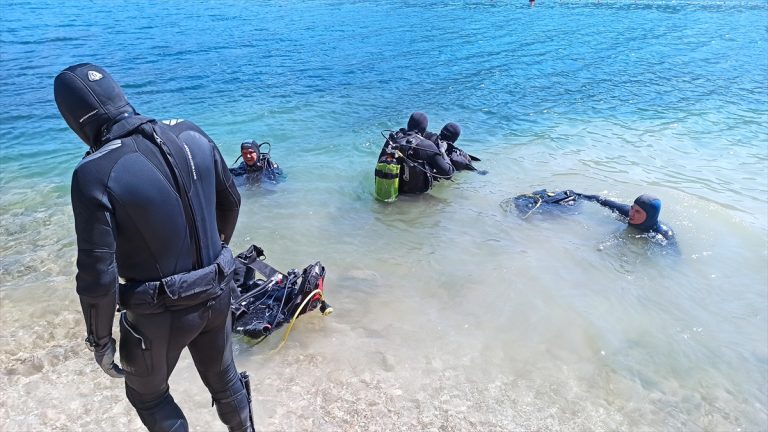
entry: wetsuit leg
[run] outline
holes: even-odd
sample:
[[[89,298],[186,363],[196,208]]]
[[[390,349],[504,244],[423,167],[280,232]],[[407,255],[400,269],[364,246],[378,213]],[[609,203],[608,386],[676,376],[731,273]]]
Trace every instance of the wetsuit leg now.
[[[121,331],[120,354],[121,362],[128,372],[125,379],[127,397],[136,410],[141,420],[150,431],[165,431],[182,432],[188,430],[187,420],[169,392],[168,380],[176,365],[183,349],[208,326],[211,306],[217,301],[229,302],[229,295],[222,295],[217,298],[188,308],[151,314],[134,314],[125,311],[127,320],[121,319],[120,327]]]
[[[242,380],[236,369],[231,344],[230,290],[226,290],[209,307],[207,324],[188,346],[196,367],[204,383],[209,390],[214,401],[219,418],[228,427],[229,431],[248,432],[254,430],[251,421],[252,416],[250,401]]]

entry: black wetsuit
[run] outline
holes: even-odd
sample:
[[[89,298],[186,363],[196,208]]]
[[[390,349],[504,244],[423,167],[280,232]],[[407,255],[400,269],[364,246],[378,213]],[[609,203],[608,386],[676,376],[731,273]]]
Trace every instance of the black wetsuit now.
[[[100,83],[108,77],[103,69],[87,64],[70,67],[58,76],[54,87],[60,111],[74,131],[92,148],[73,172],[72,198],[78,249],[76,282],[87,327],[89,344],[98,351],[110,343],[117,297],[121,308],[119,353],[125,375],[126,395],[150,431],[188,431],[186,419],[169,392],[168,380],[184,347],[188,347],[200,376],[213,397],[219,416],[232,432],[252,430],[249,398],[234,363],[231,344],[230,293],[234,263],[231,251],[222,242],[231,239],[239,213],[240,197],[217,146],[202,130],[191,122],[179,121],[163,124],[107,102],[118,84]],[[91,108],[111,119],[97,128],[76,120]]]
[[[260,159],[259,163],[253,165],[249,165],[243,161],[237,167],[228,168],[233,177],[239,177],[243,176],[248,178],[248,183],[260,181],[262,179],[268,180],[273,182],[277,182],[282,178],[284,178],[282,169],[265,154],[263,154]]]
[[[472,157],[463,150],[455,146],[455,143],[461,135],[461,128],[457,123],[449,122],[441,129],[439,134],[427,131],[422,136],[431,141],[445,152],[456,171],[466,170],[477,171],[472,162]]]
[[[426,132],[425,137],[435,144],[439,149],[440,145],[444,146],[444,151],[452,165],[453,165],[456,171],[468,170],[475,171],[478,169],[473,166],[471,157],[463,150],[455,146],[452,142],[440,140],[440,138],[438,134],[431,132]]]
[[[642,232],[660,234],[666,241],[675,242],[675,235],[672,229],[660,221],[656,220],[657,221],[648,221],[649,223],[645,223],[640,225],[628,224],[628,226],[636,229]],[[606,198],[594,195],[586,195],[580,194],[581,197],[594,201],[602,206],[606,207],[626,218],[629,218],[630,210],[630,205],[616,202]]]
[[[243,160],[238,166],[233,168],[228,168],[232,176],[254,175],[259,176],[264,172],[264,167],[258,164],[250,165],[246,164]]]
[[[439,134],[433,132],[427,131],[426,131],[422,134],[422,137],[432,142],[437,145],[438,143],[439,138]]]

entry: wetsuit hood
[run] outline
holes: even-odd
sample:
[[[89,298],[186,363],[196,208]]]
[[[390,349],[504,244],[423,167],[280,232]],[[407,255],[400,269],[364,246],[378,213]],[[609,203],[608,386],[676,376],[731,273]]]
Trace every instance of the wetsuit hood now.
[[[65,68],[54,80],[54,96],[58,109],[68,125],[89,147],[97,147],[102,143],[102,139],[108,128],[120,120],[135,114],[135,110],[127,100],[122,89],[105,69],[90,63],[82,63]]]
[[[442,128],[439,135],[442,140],[454,143],[457,141],[461,133],[461,129],[459,125],[453,122],[449,122]]]
[[[409,131],[415,131],[423,135],[426,131],[428,126],[428,119],[427,115],[421,112],[413,112],[408,120],[407,129]]]
[[[250,149],[256,151],[258,154],[259,150],[258,144],[254,141],[246,141],[241,143],[240,147],[241,151],[246,149]]]
[[[255,151],[256,155],[256,161],[250,166],[244,159],[243,161],[248,167],[258,166],[260,161],[261,157],[260,149],[258,143],[254,140],[252,141],[246,141],[241,143],[240,147],[241,151],[248,149]]]
[[[646,214],[646,219],[640,224],[629,224],[632,226],[644,231],[652,230],[658,224],[658,220],[661,208],[661,200],[653,195],[647,194],[643,194],[635,199],[634,204],[641,208]]]

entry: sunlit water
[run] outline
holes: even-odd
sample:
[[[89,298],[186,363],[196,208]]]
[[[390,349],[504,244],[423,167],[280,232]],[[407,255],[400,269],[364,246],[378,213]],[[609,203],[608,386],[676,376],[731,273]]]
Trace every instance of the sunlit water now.
[[[768,7],[764,1],[538,1],[534,9],[526,1],[398,2],[110,3],[4,2],[0,28],[0,204],[0,430],[137,430],[142,426],[124,396],[122,382],[102,375],[83,344],[84,328],[74,287],[75,239],[69,197],[70,174],[85,149],[58,116],[52,95],[52,79],[61,68],[86,60],[111,70],[139,111],[151,116],[191,118],[215,138],[227,159],[234,160],[243,139],[269,140],[288,178],[284,184],[241,191],[244,202],[232,249],[258,244],[266,249],[269,263],[285,270],[320,260],[327,267],[326,296],[337,312],[327,319],[316,313],[301,318],[283,349],[273,354],[281,333],[254,347],[238,338],[236,363],[253,375],[255,419],[260,430],[767,430],[768,420]],[[462,124],[461,146],[481,158],[487,177],[465,172],[421,197],[403,197],[389,206],[372,199],[373,169],[383,129],[401,127],[414,109],[429,113],[433,131],[449,120]],[[524,220],[498,206],[504,198],[542,188],[601,193],[626,203],[645,191],[663,198],[662,219],[676,230],[681,253],[675,255],[632,236],[607,211],[587,202],[573,214],[533,214]],[[187,353],[171,379],[172,391],[195,430],[223,430]]]

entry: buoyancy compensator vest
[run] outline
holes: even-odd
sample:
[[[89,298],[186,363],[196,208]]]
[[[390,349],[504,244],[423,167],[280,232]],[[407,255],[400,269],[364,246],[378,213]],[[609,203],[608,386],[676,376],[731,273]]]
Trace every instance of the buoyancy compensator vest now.
[[[386,140],[380,153],[375,172],[375,195],[377,199],[389,202],[394,201],[400,193],[423,193],[431,189],[433,182],[428,164],[414,155],[414,149],[419,141],[423,139],[418,133],[401,128],[397,131],[391,131],[388,136],[383,134]]]
[[[544,189],[525,194],[521,194],[512,198],[507,198],[499,204],[504,210],[508,212],[514,207],[524,219],[535,211],[543,207],[570,207],[575,205],[580,196],[571,190],[552,192]]]
[[[325,267],[319,262],[307,266],[300,272],[294,268],[284,274],[263,261],[265,257],[263,249],[254,244],[245,251],[237,255],[235,261],[234,281],[238,291],[233,293],[231,307],[233,318],[233,332],[245,335],[259,342],[286,323],[293,323],[299,316],[318,308],[323,315],[329,315],[333,310],[324,299],[324,287]]]

